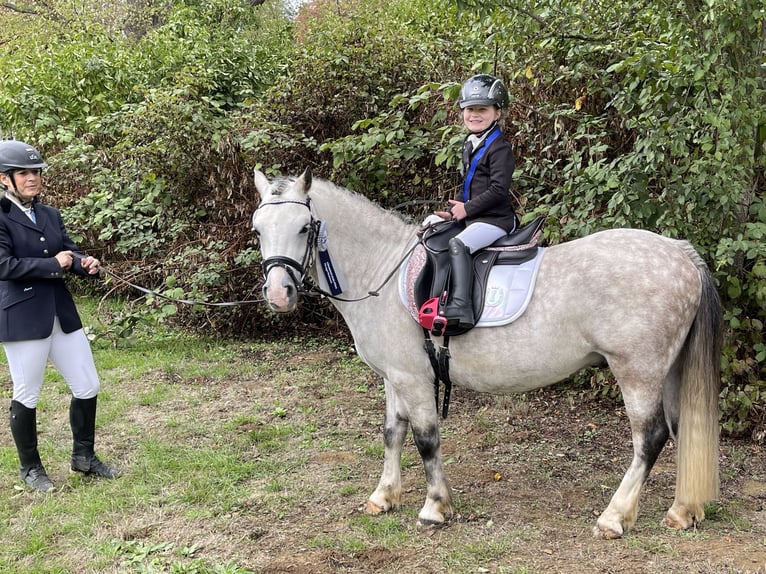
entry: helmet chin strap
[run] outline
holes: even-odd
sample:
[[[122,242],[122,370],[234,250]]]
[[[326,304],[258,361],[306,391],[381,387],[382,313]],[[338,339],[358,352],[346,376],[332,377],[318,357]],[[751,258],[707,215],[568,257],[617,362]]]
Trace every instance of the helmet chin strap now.
[[[30,208],[34,203],[36,196],[29,200],[24,200],[18,192],[16,185],[13,171],[6,172],[11,182],[12,189],[5,187],[6,192],[16,199],[22,207],[26,208]]]

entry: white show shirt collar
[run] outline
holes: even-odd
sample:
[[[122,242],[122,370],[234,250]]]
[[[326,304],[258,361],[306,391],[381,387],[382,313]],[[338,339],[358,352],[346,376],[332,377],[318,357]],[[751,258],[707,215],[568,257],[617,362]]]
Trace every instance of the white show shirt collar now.
[[[5,196],[8,199],[21,209],[33,222],[37,222],[36,221],[35,215],[33,210],[33,206],[27,207],[22,206],[18,200],[18,199],[9,193],[6,193]]]

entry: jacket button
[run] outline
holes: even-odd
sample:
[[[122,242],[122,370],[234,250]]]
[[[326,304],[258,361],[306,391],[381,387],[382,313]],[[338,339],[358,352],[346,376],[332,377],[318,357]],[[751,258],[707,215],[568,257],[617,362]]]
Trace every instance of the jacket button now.
[[[44,249],[43,252],[43,254],[47,255],[49,253],[47,249]]]
[[[40,241],[43,242],[47,241],[46,240],[45,237],[40,237]]]

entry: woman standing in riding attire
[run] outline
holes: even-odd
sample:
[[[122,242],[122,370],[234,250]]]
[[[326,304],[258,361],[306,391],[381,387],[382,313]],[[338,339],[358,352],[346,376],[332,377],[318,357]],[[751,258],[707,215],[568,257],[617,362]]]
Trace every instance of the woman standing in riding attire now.
[[[116,478],[120,471],[101,462],[94,452],[95,425],[97,397],[100,386],[90,347],[73,299],[62,278],[67,271],[84,276],[97,276],[100,262],[93,257],[82,254],[67,234],[59,210],[37,202],[42,186],[42,170],[48,166],[34,147],[19,141],[0,141],[0,243],[0,339],[4,347],[13,384],[13,394],[10,406],[10,425],[20,462],[20,476],[27,486],[45,493],[55,487],[47,475],[38,451],[36,409],[48,360],[59,370],[72,392],[69,414],[73,440],[71,467],[73,471],[106,478]]]
[[[471,255],[516,229],[518,221],[513,208],[510,189],[515,163],[512,147],[503,137],[499,121],[509,100],[508,91],[499,78],[481,73],[470,78],[461,87],[459,104],[465,126],[470,132],[464,141],[462,161],[464,179],[461,200],[449,200],[450,206],[447,210],[434,212],[441,218],[458,220],[465,228],[449,242],[451,269],[451,297],[440,313],[452,325],[456,324],[462,328],[472,327],[475,322],[472,299],[473,272],[471,266]]]

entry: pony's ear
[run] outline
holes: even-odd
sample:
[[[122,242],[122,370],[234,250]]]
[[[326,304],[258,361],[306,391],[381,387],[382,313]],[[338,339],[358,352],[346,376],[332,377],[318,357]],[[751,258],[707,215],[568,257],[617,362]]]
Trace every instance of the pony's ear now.
[[[312,183],[312,172],[310,166],[307,166],[302,174],[298,179],[298,183],[302,183],[304,193],[308,193]]]
[[[270,184],[266,176],[260,170],[254,169],[254,182],[257,190],[262,198],[266,195],[269,189]]]

